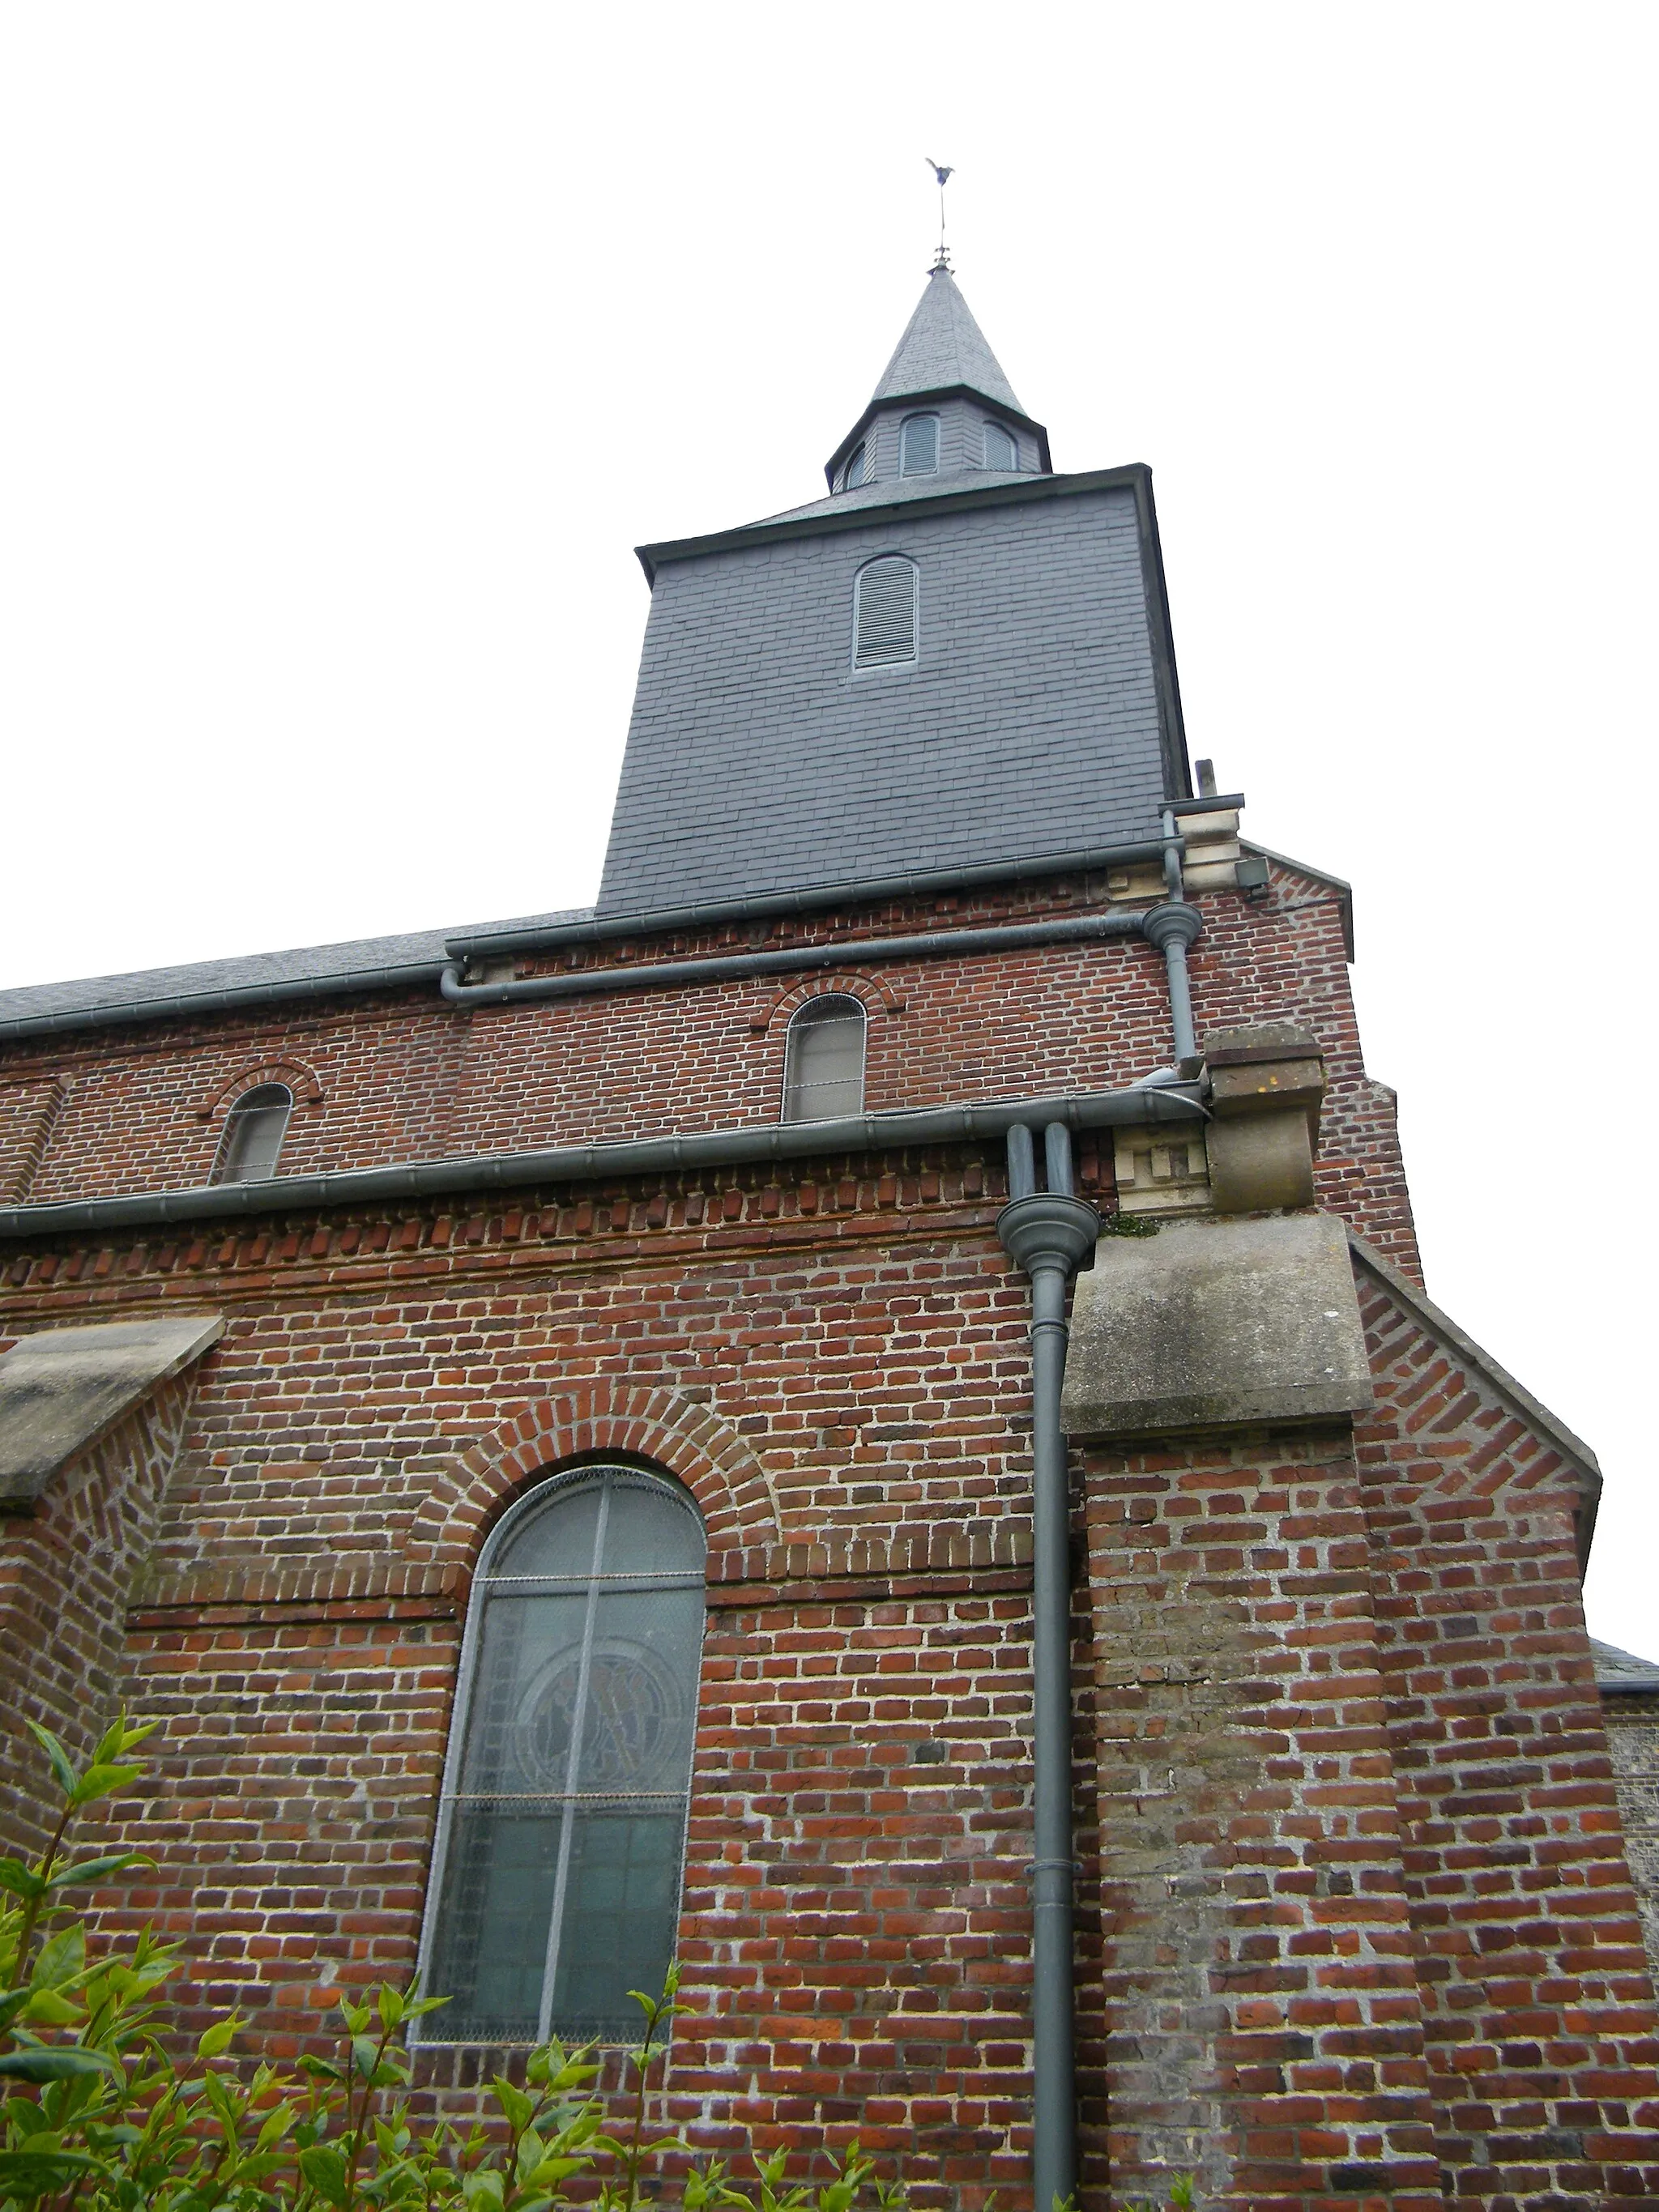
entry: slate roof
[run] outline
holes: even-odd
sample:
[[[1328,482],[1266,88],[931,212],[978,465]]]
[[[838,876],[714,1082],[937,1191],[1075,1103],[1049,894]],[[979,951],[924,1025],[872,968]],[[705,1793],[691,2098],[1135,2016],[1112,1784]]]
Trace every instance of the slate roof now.
[[[1604,1692],[1645,1693],[1659,1692],[1659,1662],[1644,1659],[1592,1637],[1589,1641],[1595,1663],[1597,1687]]]
[[[471,931],[438,929],[0,990],[0,1039],[15,1024],[38,1024],[57,1015],[70,1018],[94,1012],[106,1016],[125,1008],[153,1010],[167,1002],[187,1012],[190,1001],[234,994],[248,997],[331,995],[352,988],[367,988],[435,979],[445,963],[447,938],[585,920],[592,910],[584,908],[473,927]]]
[[[741,526],[751,530],[824,514],[856,513],[860,510],[983,489],[995,486],[1029,484],[1034,480],[1030,471],[996,471],[975,468],[922,477],[877,480]]]
[[[949,270],[940,266],[931,272],[927,287],[870,401],[872,406],[919,392],[962,385],[1019,415],[1024,412]]]

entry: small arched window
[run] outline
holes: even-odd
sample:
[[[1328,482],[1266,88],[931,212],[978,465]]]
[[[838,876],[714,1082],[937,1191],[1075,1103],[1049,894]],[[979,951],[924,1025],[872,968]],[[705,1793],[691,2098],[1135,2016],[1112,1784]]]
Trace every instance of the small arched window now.
[[[905,419],[901,428],[900,461],[902,477],[936,473],[939,466],[939,419],[936,415],[915,415]]]
[[[845,466],[842,481],[842,489],[848,490],[861,486],[865,480],[866,449],[861,441],[854,449]]]
[[[273,1176],[294,1102],[292,1091],[283,1084],[267,1084],[248,1091],[235,1101],[228,1116],[211,1179],[216,1183],[250,1182]]]
[[[984,427],[984,465],[988,471],[1015,471],[1018,466],[1018,454],[1017,442],[1004,427],[988,421]]]
[[[659,1991],[674,1954],[703,1628],[706,1536],[695,1504],[674,1483],[637,1469],[605,1465],[544,1484],[508,1514],[489,1543],[476,1578],[465,1630],[422,1942],[422,1987],[451,2001],[420,2023],[420,2040],[434,2043],[636,2041],[641,2015],[628,1990]]]
[[[863,1112],[866,1018],[862,1001],[848,994],[828,994],[813,997],[798,1010],[790,1022],[787,1038],[783,1119],[787,1121],[809,1121],[854,1116]]]
[[[919,575],[915,563],[901,556],[883,556],[864,565],[854,579],[854,665],[858,671],[915,661],[918,650]]]

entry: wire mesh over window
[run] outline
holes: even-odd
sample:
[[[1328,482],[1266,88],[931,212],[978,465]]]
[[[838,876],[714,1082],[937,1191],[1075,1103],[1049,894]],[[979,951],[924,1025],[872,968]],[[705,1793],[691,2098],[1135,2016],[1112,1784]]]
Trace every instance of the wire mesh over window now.
[[[674,1950],[701,1656],[706,1538],[694,1504],[670,1482],[627,1468],[601,1468],[557,1481],[521,1504],[493,1540],[474,1587],[440,1816],[422,1964],[422,1988],[452,2001],[421,2024],[423,2042],[489,2044],[637,2039],[641,2015],[626,1992],[659,1990]]]
[[[216,1183],[238,1182],[265,1179],[273,1176],[293,1105],[293,1094],[284,1084],[262,1085],[242,1095],[229,1109],[211,1180]]]
[[[889,555],[869,562],[857,573],[854,587],[854,666],[860,670],[912,662],[917,658],[918,605],[918,573],[913,562],[902,557]]]
[[[918,415],[906,418],[901,428],[901,475],[908,477],[937,472],[939,465],[939,418],[933,415]]]
[[[1000,425],[987,422],[984,430],[984,463],[988,471],[1014,471],[1018,468],[1018,450],[1014,439]]]
[[[787,1035],[783,1119],[787,1121],[817,1121],[860,1115],[863,1110],[866,1018],[863,1004],[855,998],[837,994],[815,997],[799,1009],[791,1021]]]

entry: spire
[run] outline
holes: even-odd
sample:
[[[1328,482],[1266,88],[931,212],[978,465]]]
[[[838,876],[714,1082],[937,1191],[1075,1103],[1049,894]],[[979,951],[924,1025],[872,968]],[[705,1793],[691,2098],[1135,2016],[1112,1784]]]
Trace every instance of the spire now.
[[[949,268],[941,261],[932,269],[927,284],[894,354],[872,398],[872,405],[921,392],[963,386],[1021,416],[1024,412],[978,326]]]
[[[957,490],[969,489],[968,478],[995,474],[1051,471],[1047,430],[1024,413],[943,258],[934,264],[920,301],[868,404],[825,465],[826,481],[832,498],[856,491],[867,505],[880,484],[905,478],[908,497],[922,494],[926,477],[940,489],[947,477]],[[914,442],[903,425],[914,418],[921,434]]]

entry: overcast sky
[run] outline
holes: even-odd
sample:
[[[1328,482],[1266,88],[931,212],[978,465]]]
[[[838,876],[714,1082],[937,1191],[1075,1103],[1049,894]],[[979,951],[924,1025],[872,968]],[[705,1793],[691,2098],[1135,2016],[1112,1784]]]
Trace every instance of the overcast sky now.
[[[1262,842],[1353,880],[1368,1064],[1397,1089],[1431,1294],[1601,1455],[1608,1485],[1589,1594],[1596,1632],[1659,1657],[1659,1494],[1653,1471],[1652,912],[1656,440],[1654,7],[1486,3],[842,8],[359,4],[14,5],[0,9],[0,723],[4,745],[0,983],[17,983],[545,910],[593,896],[647,603],[633,545],[753,519],[813,497],[923,286],[936,216],[924,155],[952,163],[952,257],[964,294],[1063,471],[1145,460],[1154,469],[1188,729]]]

